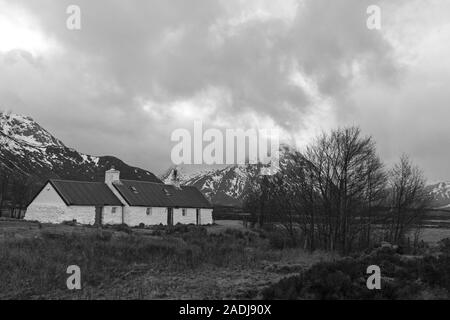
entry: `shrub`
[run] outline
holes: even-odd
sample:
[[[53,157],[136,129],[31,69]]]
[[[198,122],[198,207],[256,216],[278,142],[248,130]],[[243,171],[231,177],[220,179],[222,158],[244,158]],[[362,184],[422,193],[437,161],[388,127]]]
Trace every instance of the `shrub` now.
[[[424,258],[406,259],[389,248],[381,248],[368,255],[360,257],[350,257],[334,262],[319,263],[299,275],[282,280],[278,283],[268,287],[262,293],[264,299],[415,299],[423,292],[436,292],[439,297],[443,297],[443,292],[447,292],[447,298],[450,290],[450,255],[443,255],[439,257],[429,256]],[[366,286],[367,275],[366,270],[369,265],[379,265],[382,272],[382,290],[368,290]]]
[[[64,225],[71,226],[75,226],[77,225],[77,221],[78,220],[74,219],[70,221],[63,221],[62,224]]]
[[[298,243],[296,240],[289,236],[284,232],[280,230],[275,230],[277,231],[264,232],[264,234],[263,238],[267,238],[269,241],[270,246],[274,249],[282,250],[283,249],[292,248],[297,247]]]
[[[112,232],[100,230],[97,234],[97,239],[103,241],[110,241],[112,238],[113,233]]]
[[[117,231],[124,232],[128,234],[132,234],[133,231],[132,230],[128,225],[124,224],[120,224],[118,225],[112,225],[111,228]]]

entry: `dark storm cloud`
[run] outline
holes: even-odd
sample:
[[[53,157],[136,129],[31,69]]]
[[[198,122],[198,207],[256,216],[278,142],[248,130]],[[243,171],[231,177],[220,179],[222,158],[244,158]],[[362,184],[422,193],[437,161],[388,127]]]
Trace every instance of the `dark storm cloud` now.
[[[340,68],[358,61],[371,64],[378,71],[377,65],[385,62],[389,48],[378,33],[369,32],[365,26],[367,1],[307,1],[301,6],[292,23],[287,23],[281,19],[250,19],[235,27],[228,25],[232,17],[225,10],[224,2],[204,0],[188,1],[133,1],[125,3],[121,1],[78,1],[82,14],[82,30],[76,33],[65,29],[66,9],[72,1],[42,1],[35,2],[23,2],[38,18],[46,34],[56,38],[64,47],[68,55],[73,56],[67,63],[79,63],[86,68],[81,75],[95,77],[90,85],[98,85],[95,80],[117,86],[130,102],[136,97],[148,98],[163,103],[190,97],[209,85],[230,90],[233,97],[232,112],[250,108],[270,115],[283,125],[286,120],[300,115],[294,112],[307,108],[309,101],[301,89],[289,82],[289,77],[295,66],[318,82],[321,94],[333,96],[342,93],[350,78],[341,74]],[[80,81],[87,81],[84,76]]]
[[[298,132],[304,128],[303,116],[315,112],[317,100],[306,88],[292,80],[298,74],[312,82],[317,89],[315,95],[333,104],[329,118],[337,124],[352,118],[358,107],[353,99],[354,82],[363,76],[367,85],[389,83],[395,86],[401,81],[402,69],[395,57],[393,47],[383,34],[366,29],[366,8],[373,1],[359,0],[328,1],[324,0],[288,1],[275,5],[270,1],[155,0],[151,1],[47,1],[13,1],[24,8],[36,21],[36,27],[56,48],[47,52],[0,52],[0,81],[4,83],[0,88],[1,103],[18,112],[30,114],[42,122],[64,141],[82,151],[97,154],[109,153],[141,166],[157,171],[163,170],[169,163],[171,130],[180,125],[190,128],[193,120],[171,111],[175,104],[186,101],[188,110],[202,96],[219,102],[205,115],[195,115],[207,122],[213,120],[220,125],[221,119],[240,119],[245,113],[266,117],[289,132]],[[82,31],[69,31],[66,27],[66,7],[71,4],[79,5],[82,13]]]

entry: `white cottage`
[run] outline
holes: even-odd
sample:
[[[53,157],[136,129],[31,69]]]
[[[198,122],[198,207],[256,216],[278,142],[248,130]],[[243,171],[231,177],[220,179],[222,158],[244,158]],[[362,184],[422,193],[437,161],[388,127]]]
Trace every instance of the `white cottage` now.
[[[184,186],[172,185],[150,182],[120,179],[120,171],[112,169],[105,172],[105,182],[89,182],[58,180],[49,180],[30,203],[25,214],[25,219],[47,223],[58,223],[75,220],[82,224],[126,224],[130,226],[164,224],[162,225],[188,224],[206,225],[213,223],[212,212],[212,207],[210,203],[197,188]]]

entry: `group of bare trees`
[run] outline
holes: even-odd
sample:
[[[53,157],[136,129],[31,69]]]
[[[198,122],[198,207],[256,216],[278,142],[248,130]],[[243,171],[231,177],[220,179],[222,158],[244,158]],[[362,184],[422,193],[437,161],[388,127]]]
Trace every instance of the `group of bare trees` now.
[[[280,226],[294,242],[299,242],[306,248],[313,250],[317,248],[340,251],[346,253],[356,248],[369,247],[374,241],[385,240],[400,244],[413,226],[418,225],[429,201],[425,188],[425,180],[419,169],[413,165],[407,156],[402,156],[399,163],[390,170],[386,170],[376,151],[376,147],[372,137],[363,137],[359,128],[351,127],[335,130],[330,133],[324,133],[302,152],[283,149],[279,172],[272,176],[258,176],[252,181],[250,190],[245,201],[246,210],[252,213],[258,224],[262,226],[268,222]]]
[[[34,177],[15,172],[4,165],[0,162],[0,213],[5,212],[10,215],[12,215],[15,209],[19,211],[25,209],[27,204],[36,188],[37,181]]]

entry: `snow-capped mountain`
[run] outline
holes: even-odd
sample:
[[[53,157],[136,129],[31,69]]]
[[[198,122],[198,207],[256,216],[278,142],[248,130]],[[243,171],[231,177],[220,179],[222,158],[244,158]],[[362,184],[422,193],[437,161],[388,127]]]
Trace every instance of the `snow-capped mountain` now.
[[[215,168],[208,166],[203,167],[181,166],[176,167],[178,180],[181,184],[194,186],[203,192],[214,205],[235,206],[242,206],[244,197],[248,192],[251,182],[258,173],[257,169],[253,166],[247,166],[232,165],[219,168]],[[432,202],[431,207],[437,209],[450,209],[450,182],[441,182],[427,187],[432,197]],[[173,183],[173,175],[175,167],[171,167],[161,178],[165,183]],[[288,153],[282,151],[280,161],[281,166],[288,166],[293,164],[290,160]]]
[[[184,185],[193,186],[197,187],[214,205],[229,206],[241,206],[249,180],[256,172],[255,168],[249,166],[239,165],[231,165],[219,168],[205,167],[197,171],[192,171],[189,166],[178,166],[176,169],[179,182]],[[161,178],[164,183],[173,183],[175,167],[171,167]]]
[[[159,178],[165,183],[173,183],[174,170],[177,169],[177,177],[180,184],[197,187],[214,205],[240,207],[243,205],[243,201],[249,190],[252,182],[258,176],[260,176],[260,168],[255,165],[215,165],[217,166],[181,165],[183,166],[172,167]],[[285,145],[280,151],[280,166],[284,166],[289,165],[288,149]]]
[[[42,181],[51,178],[55,178],[90,181],[103,181],[104,172],[112,166],[121,171],[122,178],[161,182],[153,173],[142,169],[129,166],[119,159],[111,156],[93,156],[84,154],[66,146],[32,119],[28,117],[10,113],[0,112],[0,164],[3,169],[22,174],[35,177]]]
[[[175,167],[171,167],[159,180],[153,173],[146,170],[129,166],[119,159],[111,156],[98,156],[86,155],[68,147],[29,117],[8,113],[0,112],[0,168],[25,175],[38,178],[41,182],[49,178],[55,178],[91,181],[102,181],[106,170],[113,166],[121,171],[121,177],[129,179],[171,183]],[[214,205],[231,206],[241,206],[243,199],[248,191],[250,183],[259,172],[256,166],[236,165],[227,166],[177,166],[177,174],[179,183],[197,187]],[[442,182],[428,186],[429,191],[433,198],[432,208],[450,208],[450,182]],[[287,158],[282,151],[280,162],[284,165],[288,164]]]
[[[443,208],[450,209],[450,182],[442,182],[428,186],[430,194],[432,195],[433,199],[433,207],[436,208]]]

